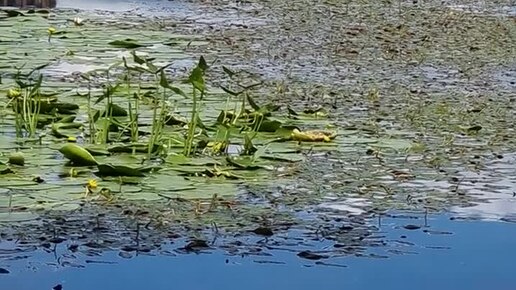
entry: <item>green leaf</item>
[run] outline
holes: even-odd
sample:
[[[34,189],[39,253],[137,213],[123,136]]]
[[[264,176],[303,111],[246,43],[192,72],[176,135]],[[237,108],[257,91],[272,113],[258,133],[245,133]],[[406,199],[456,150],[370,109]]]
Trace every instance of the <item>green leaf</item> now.
[[[282,124],[280,121],[274,120],[264,120],[258,129],[258,131],[263,132],[275,132],[280,128]]]
[[[235,92],[233,91],[228,88],[224,87],[225,86],[220,86],[221,89],[227,93],[231,95],[236,97],[237,96],[238,96],[245,91]]]
[[[25,221],[33,220],[38,218],[39,216],[35,214],[28,212],[8,212],[6,213],[0,213],[0,222],[17,222],[17,223]]]
[[[247,95],[247,99],[251,107],[256,111],[260,111],[261,108],[256,103],[253,98],[249,95]]]
[[[138,43],[131,39],[128,39],[124,40],[117,40],[109,42],[108,44],[116,47],[123,48],[132,49],[142,47],[144,47],[144,45]]]
[[[15,10],[4,10],[3,13],[4,11],[7,15],[7,17],[13,17],[22,16],[26,16],[23,13]]]
[[[287,109],[289,114],[294,116],[298,116],[299,114],[289,107]]]
[[[84,166],[88,166],[97,165],[97,162],[93,156],[85,149],[75,144],[69,143],[58,149],[63,154],[65,158],[69,159],[74,165]]]
[[[223,67],[222,66],[223,70],[230,78],[234,76],[235,74],[235,72],[228,68],[224,66]]]
[[[189,80],[189,81],[196,89],[200,91],[204,91],[205,89],[205,85],[203,75],[203,70],[198,67],[196,67],[192,72],[190,75]]]
[[[102,176],[123,176],[140,177],[144,177],[145,175],[140,168],[134,168],[127,166],[122,165],[102,164],[98,164],[97,166],[98,170],[97,175]]]
[[[203,72],[207,70],[209,68],[204,57],[202,56],[201,56],[198,63],[197,67],[203,71]]]
[[[128,114],[127,110],[116,104],[112,103],[111,102],[108,106],[110,112],[110,116],[117,117],[123,117],[128,116]]]
[[[145,60],[147,61],[145,62],[147,67],[148,67],[150,72],[154,74],[156,74],[158,72],[158,68],[149,60]]]
[[[171,87],[168,81],[164,70],[161,70],[160,77],[160,85],[161,87],[170,89]]]
[[[142,58],[138,56],[137,57],[136,51],[132,50],[134,51],[131,51],[131,55],[133,56],[133,61],[138,64],[141,65],[145,64],[146,61]]]
[[[181,89],[177,87],[171,87],[173,86],[169,87],[169,89],[170,89],[175,93],[184,97],[184,98],[188,98],[188,97],[185,92],[181,90]]]

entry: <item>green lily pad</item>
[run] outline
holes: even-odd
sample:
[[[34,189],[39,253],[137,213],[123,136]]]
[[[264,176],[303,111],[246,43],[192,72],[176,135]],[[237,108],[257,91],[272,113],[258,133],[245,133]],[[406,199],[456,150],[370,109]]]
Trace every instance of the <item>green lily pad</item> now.
[[[261,124],[258,131],[263,132],[274,132],[278,130],[281,126],[283,124],[279,121],[275,120],[264,120]]]
[[[141,168],[134,168],[127,166],[122,165],[102,164],[98,164],[97,166],[99,171],[98,171],[97,175],[102,176],[121,176],[140,177],[144,177],[145,175]]]
[[[166,158],[166,162],[169,163],[179,165],[203,166],[210,165],[222,165],[222,163],[210,157],[205,157],[193,158],[187,157],[181,154],[176,154],[178,155],[170,155]]]
[[[144,46],[144,45],[137,43],[135,40],[131,39],[126,39],[124,40],[117,40],[109,42],[109,45],[115,46],[115,47],[131,49],[142,47]]]
[[[11,222],[20,222],[33,220],[38,218],[39,216],[36,214],[29,212],[12,212],[8,213],[0,213],[0,223]]]

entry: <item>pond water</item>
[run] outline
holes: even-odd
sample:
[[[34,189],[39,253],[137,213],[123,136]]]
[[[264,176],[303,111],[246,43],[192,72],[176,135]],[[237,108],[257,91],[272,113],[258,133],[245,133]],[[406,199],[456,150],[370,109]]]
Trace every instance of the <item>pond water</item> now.
[[[4,261],[0,266],[9,265],[10,274],[0,276],[1,289],[29,290],[34,289],[50,289],[60,283],[64,289],[84,290],[95,289],[205,289],[262,289],[266,288],[281,289],[390,289],[407,290],[416,288],[423,290],[439,289],[446,290],[464,289],[475,290],[489,289],[506,290],[514,289],[516,282],[512,265],[516,256],[516,223],[488,222],[477,220],[455,220],[448,215],[428,216],[427,226],[417,230],[408,230],[403,227],[414,222],[414,215],[407,219],[400,215],[396,218],[383,218],[377,234],[385,236],[388,245],[370,250],[369,254],[378,254],[370,257],[335,257],[324,260],[324,265],[313,261],[302,259],[288,251],[274,250],[270,252],[273,256],[229,256],[219,251],[196,254],[182,254],[171,251],[165,256],[150,256],[142,255],[128,260],[119,257],[114,253],[107,253],[98,257],[83,257],[83,268],[63,267],[55,260],[56,255],[61,257],[66,250],[58,246],[54,253],[34,252],[24,259]],[[13,245],[0,244],[0,251],[7,246]]]
[[[515,6],[511,1],[351,1],[206,1],[58,0],[54,10],[12,12],[0,11],[0,205],[0,289],[161,289],[434,289],[503,290],[516,289],[513,263],[516,259],[516,132],[513,128],[516,113]],[[17,136],[21,117],[13,109],[18,73],[41,67],[43,93],[57,103],[34,125],[37,134]],[[194,154],[182,156],[194,100],[183,79],[194,66],[203,66],[210,65],[206,78],[208,92],[202,100],[193,132],[200,127]],[[95,163],[71,165],[61,149],[73,142],[88,149]],[[224,131],[227,116],[241,110],[246,122],[262,113],[272,130],[237,122]],[[317,140],[293,139],[296,129],[336,130],[338,135]],[[170,110],[166,125],[155,131],[157,103]],[[162,151],[152,152],[147,144],[154,134],[161,134]],[[239,99],[229,88],[242,88],[252,83],[249,96]],[[112,124],[105,110],[115,104],[121,112]]]

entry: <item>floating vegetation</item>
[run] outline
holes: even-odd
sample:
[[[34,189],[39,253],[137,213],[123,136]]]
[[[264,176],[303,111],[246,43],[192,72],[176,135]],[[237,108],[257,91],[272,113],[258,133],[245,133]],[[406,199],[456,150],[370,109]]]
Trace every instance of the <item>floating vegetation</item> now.
[[[2,108],[0,143],[0,223],[7,236],[18,238],[19,232],[26,232],[35,246],[44,247],[68,237],[70,250],[86,253],[111,249],[119,250],[122,257],[158,249],[163,240],[181,239],[180,252],[210,251],[218,246],[235,255],[246,255],[290,243],[301,259],[321,262],[334,256],[365,255],[367,247],[383,246],[385,241],[375,237],[374,221],[394,210],[412,210],[421,215],[406,223],[402,230],[417,231],[426,226],[426,214],[446,209],[477,207],[485,201],[506,201],[513,197],[514,180],[512,173],[515,133],[510,124],[514,123],[514,29],[510,19],[457,11],[434,1],[420,4],[388,1],[327,3],[315,10],[304,2],[266,2],[263,11],[241,12],[250,17],[275,18],[275,25],[258,25],[252,21],[213,33],[214,25],[198,26],[159,19],[155,21],[132,14],[108,15],[60,10],[43,13],[6,9],[0,17],[0,101]],[[330,241],[334,249],[321,251],[303,246],[321,240]],[[301,232],[292,242],[282,234],[289,231]],[[241,235],[266,241],[246,244]],[[503,212],[503,220],[510,221],[515,217]],[[209,242],[217,238],[225,241],[217,244]]]
[[[262,86],[262,82],[240,76],[239,72],[224,66],[222,71],[230,83],[216,87],[206,76],[212,69],[202,55],[195,66],[185,75],[177,76],[170,69],[174,62],[162,62],[175,49],[162,47],[159,52],[148,48],[168,39],[164,33],[157,33],[139,41],[127,37],[106,43],[100,35],[101,28],[94,18],[80,25],[59,18],[51,20],[38,14],[24,14],[23,30],[34,35],[23,40],[26,55],[31,55],[30,46],[38,44],[43,38],[42,27],[48,27],[48,54],[18,60],[10,55],[12,71],[4,74],[1,90],[5,91],[5,113],[15,119],[16,138],[6,137],[19,152],[10,156],[8,164],[27,167],[4,170],[6,180],[26,181],[33,191],[27,194],[22,184],[9,194],[9,206],[2,206],[11,212],[31,212],[42,207],[48,210],[76,209],[88,202],[88,196],[102,195],[111,202],[120,203],[147,200],[166,201],[173,196],[189,199],[235,196],[240,185],[266,184],[275,170],[295,170],[297,163],[304,160],[303,152],[314,148],[304,142],[331,142],[337,134],[327,131],[298,131],[310,123],[310,115],[325,119],[327,115],[319,114],[321,110],[307,111],[304,120],[291,119],[292,109],[268,103],[261,105],[252,95]],[[73,79],[61,81],[45,72],[65,59],[69,62],[86,61],[104,68],[78,72]],[[1,45],[19,41],[15,28],[21,25],[20,20],[3,19],[12,27],[3,37]],[[69,197],[62,200],[48,192],[54,187],[66,186]],[[103,188],[98,190],[88,180],[95,176],[102,178]],[[123,55],[109,57],[111,52],[126,50]],[[116,25],[112,28],[117,34],[124,33]],[[87,184],[85,197],[81,195],[83,184]],[[74,52],[59,55],[63,49]],[[49,206],[55,202],[60,206]]]

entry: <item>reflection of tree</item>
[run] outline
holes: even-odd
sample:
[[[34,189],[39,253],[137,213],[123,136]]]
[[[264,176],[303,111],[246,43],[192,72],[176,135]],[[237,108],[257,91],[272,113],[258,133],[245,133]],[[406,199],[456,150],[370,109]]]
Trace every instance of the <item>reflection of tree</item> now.
[[[56,6],[56,0],[0,0],[0,6],[24,7],[28,7],[47,8],[55,8]]]

